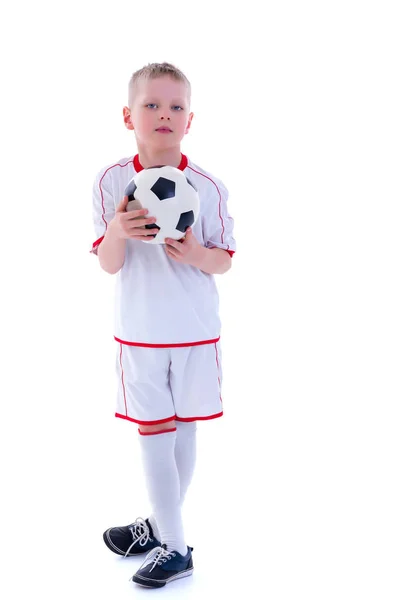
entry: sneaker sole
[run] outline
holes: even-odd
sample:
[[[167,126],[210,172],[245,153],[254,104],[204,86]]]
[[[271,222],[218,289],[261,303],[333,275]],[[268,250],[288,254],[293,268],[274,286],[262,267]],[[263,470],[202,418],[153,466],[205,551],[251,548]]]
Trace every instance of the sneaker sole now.
[[[168,583],[181,578],[187,577],[193,574],[193,567],[180,573],[173,576],[168,579],[163,581],[159,581],[145,578],[140,576],[133,575],[132,580],[137,584],[143,587],[150,587],[157,588],[164,587]]]
[[[113,543],[109,535],[109,533],[112,529],[111,527],[110,529],[104,532],[103,535],[103,539],[105,544],[108,548],[110,550],[114,553],[121,556],[121,555],[125,557],[125,552],[124,552],[116,546]],[[148,552],[148,550],[144,550],[141,552],[130,553],[126,555],[128,557],[139,556]]]

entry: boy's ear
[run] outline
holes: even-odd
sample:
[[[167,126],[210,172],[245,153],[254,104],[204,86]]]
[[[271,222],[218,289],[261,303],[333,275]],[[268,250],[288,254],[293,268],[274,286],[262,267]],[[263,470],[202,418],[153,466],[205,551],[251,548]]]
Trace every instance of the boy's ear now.
[[[185,134],[187,134],[189,132],[192,120],[194,116],[194,114],[192,111],[189,115],[188,122],[185,130]]]
[[[133,124],[131,120],[131,113],[129,108],[128,107],[124,107],[123,110],[123,116],[125,127],[130,130],[134,130],[134,128]]]

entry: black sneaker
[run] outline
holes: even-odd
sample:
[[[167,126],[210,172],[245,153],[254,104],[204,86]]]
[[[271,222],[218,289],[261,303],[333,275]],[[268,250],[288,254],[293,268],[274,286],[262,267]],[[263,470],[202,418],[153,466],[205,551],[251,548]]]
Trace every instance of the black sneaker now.
[[[171,581],[191,575],[193,571],[192,548],[188,547],[188,551],[186,556],[182,556],[178,551],[168,551],[167,547],[164,543],[163,545],[155,548],[149,553],[139,570],[132,576],[131,580],[142,586],[147,587],[159,588],[164,586]]]
[[[147,552],[161,545],[160,541],[155,538],[149,521],[138,518],[135,522],[127,526],[110,528],[103,533],[103,539],[107,547],[113,552],[119,555],[128,556],[136,556]]]

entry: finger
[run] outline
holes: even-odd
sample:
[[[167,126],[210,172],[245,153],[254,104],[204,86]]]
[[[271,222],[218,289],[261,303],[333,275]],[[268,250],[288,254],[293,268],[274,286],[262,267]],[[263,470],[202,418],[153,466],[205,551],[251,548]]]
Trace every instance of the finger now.
[[[130,220],[148,215],[148,218],[152,217],[148,213],[148,209],[140,209],[138,210],[127,211],[124,217],[126,220]]]
[[[127,225],[125,226],[129,229],[131,229],[143,227],[146,225],[153,224],[157,221],[156,220],[155,218],[151,218],[147,219],[143,219],[129,220]]]
[[[154,237],[158,234],[159,230],[160,229],[150,229],[142,227],[143,228],[133,228],[128,231],[128,233],[131,237],[135,236],[136,237]]]
[[[181,252],[173,247],[167,246],[168,252],[170,252],[174,257],[181,258],[183,256]]]
[[[130,239],[141,241],[147,242],[155,237],[154,233],[153,235],[143,236],[132,236],[132,238]]]
[[[124,196],[122,200],[119,204],[116,210],[116,212],[125,212],[128,202],[128,196]]]
[[[173,248],[178,251],[180,251],[181,247],[181,245],[179,241],[174,240],[170,238],[166,238],[165,240],[166,244],[172,248]]]
[[[180,258],[170,253],[167,253],[167,257],[177,262],[181,262]]]
[[[179,253],[178,253],[172,248],[167,245],[165,248],[166,250],[167,255],[173,258],[179,259]]]
[[[191,229],[190,227],[186,229],[184,234],[181,239],[182,242],[186,241],[185,240],[190,238],[193,234]]]
[[[145,237],[149,238],[154,237],[158,234],[158,230],[141,228],[140,229],[134,228],[129,233],[130,237]]]

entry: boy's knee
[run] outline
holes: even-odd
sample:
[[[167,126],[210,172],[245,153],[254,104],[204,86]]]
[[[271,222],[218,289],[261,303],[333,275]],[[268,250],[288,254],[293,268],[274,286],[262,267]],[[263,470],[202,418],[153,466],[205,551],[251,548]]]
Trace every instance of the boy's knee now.
[[[175,420],[164,423],[153,425],[144,425],[140,424],[138,430],[141,435],[160,434],[164,432],[174,431],[176,428],[176,424]]]

